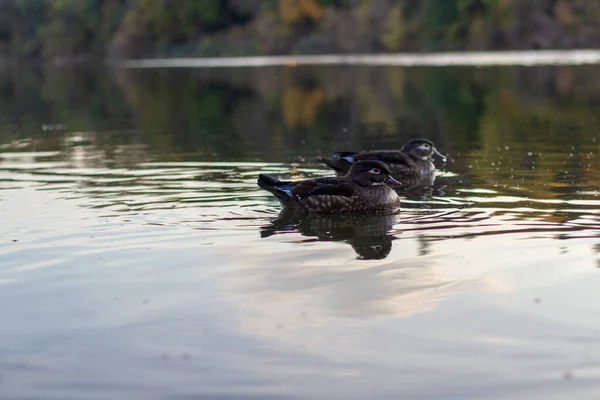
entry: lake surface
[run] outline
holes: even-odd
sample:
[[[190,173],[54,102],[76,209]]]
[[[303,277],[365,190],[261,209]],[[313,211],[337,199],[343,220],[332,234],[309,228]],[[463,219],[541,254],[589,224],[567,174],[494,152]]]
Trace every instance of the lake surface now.
[[[291,67],[153,70],[8,66],[0,71],[0,393],[2,399],[502,399],[582,399],[596,396],[600,387],[600,85],[600,67],[455,67],[433,68],[369,67]],[[439,170],[433,189],[409,188],[400,191],[404,203],[399,215],[297,218],[281,214],[278,202],[255,185],[259,172],[294,178],[331,175],[312,158],[342,150],[398,148],[411,137],[428,137],[449,157],[446,163],[437,162]]]

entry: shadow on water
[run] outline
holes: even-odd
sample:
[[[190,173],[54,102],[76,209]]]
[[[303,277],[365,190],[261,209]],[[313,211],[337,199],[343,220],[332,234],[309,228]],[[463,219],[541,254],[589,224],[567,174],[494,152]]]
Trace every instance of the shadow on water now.
[[[344,241],[352,247],[360,259],[368,260],[377,259],[384,259],[390,253],[392,246],[392,241],[397,238],[390,232],[396,221],[396,215],[361,215],[357,214],[343,215],[325,215],[313,214],[307,215],[300,210],[285,209],[268,225],[260,228],[261,237],[266,238],[276,234],[282,234],[292,232],[299,232],[302,236],[310,237],[309,241]]]

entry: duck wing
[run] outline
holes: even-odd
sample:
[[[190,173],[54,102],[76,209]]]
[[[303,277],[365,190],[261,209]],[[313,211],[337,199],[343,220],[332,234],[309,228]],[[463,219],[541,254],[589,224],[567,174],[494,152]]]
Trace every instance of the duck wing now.
[[[297,184],[293,191],[297,193],[299,197],[299,201],[308,209],[314,212],[323,213],[333,213],[351,211],[354,200],[353,196],[355,191],[354,187],[349,180],[342,178],[319,178],[312,180],[305,180]]]
[[[345,179],[333,177],[325,177],[323,178],[319,178],[300,181],[291,189],[291,193],[301,198],[309,196],[316,196],[325,195],[334,196],[351,197],[354,193],[354,187]]]
[[[278,198],[283,204],[290,205],[295,202],[299,202],[304,199],[309,197],[326,195],[331,196],[349,198],[354,194],[354,188],[347,179],[332,177],[327,177],[297,181],[281,181],[270,175],[264,174],[260,174],[258,180],[258,186],[270,192]]]
[[[390,168],[393,174],[408,174],[414,171],[416,166],[414,161],[408,155],[397,150],[375,150],[377,151],[372,151],[357,153],[354,157],[355,161],[372,160],[377,160],[386,163]]]
[[[372,160],[377,160],[382,161],[387,163],[407,165],[408,166],[412,164],[412,161],[409,156],[399,151],[395,150],[378,150],[374,151],[368,151],[357,153],[354,157],[355,161]]]

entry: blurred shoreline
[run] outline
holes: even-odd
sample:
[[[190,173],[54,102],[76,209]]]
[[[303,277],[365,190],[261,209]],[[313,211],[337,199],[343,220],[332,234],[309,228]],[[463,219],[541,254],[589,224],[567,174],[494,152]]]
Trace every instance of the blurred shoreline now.
[[[385,66],[419,67],[470,66],[481,67],[492,66],[550,66],[595,65],[600,64],[600,50],[587,49],[567,50],[469,51],[449,52],[413,52],[370,54],[331,54],[309,55],[286,55],[215,57],[156,57],[123,59],[90,57],[56,57],[44,60],[0,57],[0,68],[7,68],[12,65],[27,66],[78,66],[107,65],[113,67],[138,68],[208,68],[231,67],[260,67],[283,66],[287,67],[328,65]]]
[[[492,51],[480,52],[445,52],[423,53],[369,54],[325,55],[226,57],[153,58],[137,59],[109,62],[114,65],[130,68],[198,67],[253,67],[276,66],[317,65],[374,65],[407,66],[487,66],[514,65],[524,66],[533,65],[571,65],[594,64],[600,63],[600,50],[592,50],[583,49],[575,50]]]

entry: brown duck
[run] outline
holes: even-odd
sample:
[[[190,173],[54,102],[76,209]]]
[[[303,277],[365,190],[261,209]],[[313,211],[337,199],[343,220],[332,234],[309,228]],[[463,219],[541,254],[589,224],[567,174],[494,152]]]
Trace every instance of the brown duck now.
[[[258,186],[272,193],[284,207],[300,207],[309,212],[330,214],[339,213],[386,213],[396,211],[400,206],[400,199],[394,190],[386,184],[401,185],[398,181],[390,176],[390,170],[385,163],[378,161],[360,161],[351,165],[346,175],[341,177],[325,177],[295,181],[281,181],[270,175],[260,174],[258,178]]]
[[[439,153],[431,141],[424,139],[413,139],[408,142],[399,150],[380,150],[357,152],[342,152],[334,154],[331,158],[316,157],[316,160],[325,164],[335,170],[338,175],[345,175],[355,162],[367,160],[376,160],[381,161],[387,164],[394,178],[400,180],[412,179],[432,175],[435,171],[435,166],[433,163],[433,155],[437,155],[445,160],[445,156]]]

